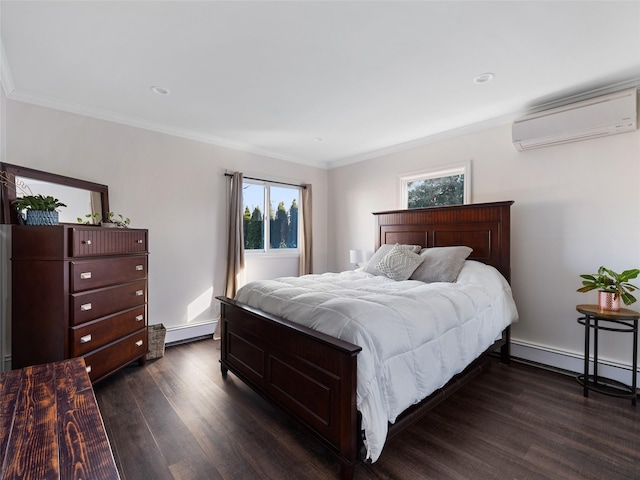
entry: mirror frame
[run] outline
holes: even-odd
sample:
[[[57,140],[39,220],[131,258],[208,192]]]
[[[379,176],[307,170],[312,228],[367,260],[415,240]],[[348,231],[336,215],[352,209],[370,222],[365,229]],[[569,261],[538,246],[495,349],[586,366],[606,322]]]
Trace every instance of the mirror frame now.
[[[16,200],[16,194],[15,177],[17,176],[86,190],[99,193],[101,197],[102,217],[106,219],[109,211],[108,186],[74,178],[46,172],[30,168],[4,163],[0,163],[0,171],[6,173],[9,181],[5,183],[3,180],[1,189],[2,195],[0,209],[0,223],[5,224],[19,224],[18,219],[17,210],[11,207],[12,203]]]

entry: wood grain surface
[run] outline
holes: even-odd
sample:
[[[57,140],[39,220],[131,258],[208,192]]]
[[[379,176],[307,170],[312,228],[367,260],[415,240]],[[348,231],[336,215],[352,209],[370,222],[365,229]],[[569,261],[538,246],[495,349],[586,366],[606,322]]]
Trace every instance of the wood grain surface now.
[[[120,478],[114,461],[83,358],[76,358],[59,362],[27,367],[21,370],[14,370],[0,375],[0,480],[24,479],[115,480]]]

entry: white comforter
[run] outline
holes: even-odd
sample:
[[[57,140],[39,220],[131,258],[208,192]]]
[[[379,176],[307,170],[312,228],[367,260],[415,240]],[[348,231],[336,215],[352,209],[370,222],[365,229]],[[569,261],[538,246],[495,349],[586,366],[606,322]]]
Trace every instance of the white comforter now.
[[[424,283],[412,280],[400,282],[358,271],[289,277],[250,283],[239,290],[235,300],[363,347],[357,363],[357,406],[362,415],[362,425],[365,431],[368,458],[374,461],[379,457],[387,435],[388,422],[393,423],[401,412],[444,385],[492,344],[506,326],[517,320],[517,312],[508,283],[495,269],[478,262],[466,261],[456,283]]]

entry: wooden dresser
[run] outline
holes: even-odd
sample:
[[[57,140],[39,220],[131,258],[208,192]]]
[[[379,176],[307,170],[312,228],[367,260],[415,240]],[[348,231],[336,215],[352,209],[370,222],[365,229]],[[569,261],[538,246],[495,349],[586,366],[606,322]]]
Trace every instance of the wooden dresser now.
[[[50,226],[14,226],[12,230],[12,316],[11,347],[12,369],[80,356],[84,357],[91,381],[95,383],[131,362],[136,360],[145,361],[147,350],[148,231],[141,229],[123,229],[68,225]]]

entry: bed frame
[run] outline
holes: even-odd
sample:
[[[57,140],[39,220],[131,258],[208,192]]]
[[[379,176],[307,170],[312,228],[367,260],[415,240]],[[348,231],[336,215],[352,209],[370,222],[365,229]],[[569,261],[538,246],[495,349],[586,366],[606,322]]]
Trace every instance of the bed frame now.
[[[226,297],[217,297],[221,302],[221,371],[225,379],[229,370],[259,394],[285,411],[316,435],[341,460],[341,477],[346,480],[353,478],[354,468],[361,456],[362,436],[356,402],[356,365],[360,347],[250,307]],[[376,248],[383,244],[418,244],[424,247],[466,245],[474,248],[470,258],[496,267],[510,281],[510,208],[512,201],[503,202],[382,212],[376,214]],[[484,354],[439,390],[406,411],[389,427],[388,440],[424,416],[426,412],[456,391],[488,363]],[[508,363],[510,355],[510,330],[508,326],[498,341],[484,353],[500,349],[501,362]]]

